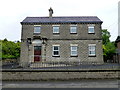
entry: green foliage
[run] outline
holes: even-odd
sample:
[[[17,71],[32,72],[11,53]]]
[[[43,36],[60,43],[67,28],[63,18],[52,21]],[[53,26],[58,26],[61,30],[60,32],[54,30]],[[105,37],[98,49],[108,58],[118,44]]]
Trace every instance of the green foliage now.
[[[2,41],[2,59],[7,59],[5,58],[9,59],[14,58],[18,58],[20,55],[20,42],[19,41],[15,43],[16,42],[9,41],[6,39],[0,41]]]
[[[112,57],[115,52],[116,48],[114,44],[114,43],[109,42],[105,45],[103,45],[103,50],[104,50],[103,54],[105,57],[105,58],[110,60],[111,58],[112,60]]]
[[[110,43],[110,39],[109,38],[111,37],[110,32],[107,31],[107,29],[103,29],[102,31],[102,35],[103,45],[106,45],[109,41]]]
[[[113,54],[114,54],[116,49],[115,44],[114,42],[111,42],[109,38],[111,37],[110,33],[106,30],[108,29],[104,29],[103,31],[102,29],[102,33],[103,47],[103,53],[105,61],[106,63],[106,60],[112,60],[113,58]]]

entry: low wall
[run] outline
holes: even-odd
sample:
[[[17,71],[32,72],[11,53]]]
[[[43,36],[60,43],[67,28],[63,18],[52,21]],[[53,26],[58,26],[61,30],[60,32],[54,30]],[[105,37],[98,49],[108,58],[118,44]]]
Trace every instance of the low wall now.
[[[11,63],[18,63],[20,59],[21,58],[16,58],[18,59],[5,59],[1,60],[1,64],[3,65],[7,65]]]
[[[44,80],[73,80],[88,79],[118,79],[120,78],[119,76],[119,72],[120,72],[118,69],[117,71],[115,70],[112,71],[108,70],[104,71],[102,70],[96,71],[98,70],[91,70],[87,71],[89,70],[71,71],[50,71],[34,70],[26,70],[28,71],[20,70],[9,71],[11,70],[4,71],[3,69],[2,75],[2,79],[3,81],[6,80],[14,80],[12,81],[17,80],[39,80],[37,81]]]

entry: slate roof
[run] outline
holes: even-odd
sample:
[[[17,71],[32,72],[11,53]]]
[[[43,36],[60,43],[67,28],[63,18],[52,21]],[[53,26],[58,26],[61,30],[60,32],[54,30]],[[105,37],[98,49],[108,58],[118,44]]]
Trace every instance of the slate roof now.
[[[21,24],[28,23],[102,23],[102,21],[96,16],[77,16],[79,17],[75,16],[70,16],[72,17],[68,16],[69,17],[65,16],[67,17],[51,17],[53,18],[45,17],[26,17],[21,23]]]

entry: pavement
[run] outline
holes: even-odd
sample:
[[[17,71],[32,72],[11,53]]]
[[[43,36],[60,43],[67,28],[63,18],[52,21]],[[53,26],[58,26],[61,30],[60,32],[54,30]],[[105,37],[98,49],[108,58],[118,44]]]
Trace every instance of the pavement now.
[[[2,85],[2,88],[120,88],[120,85],[119,80],[112,79],[110,80],[106,79],[108,80],[88,80],[72,81],[4,81]]]

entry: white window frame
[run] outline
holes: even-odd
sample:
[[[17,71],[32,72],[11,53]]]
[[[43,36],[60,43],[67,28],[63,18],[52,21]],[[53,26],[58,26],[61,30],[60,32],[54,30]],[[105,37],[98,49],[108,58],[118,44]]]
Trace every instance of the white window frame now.
[[[52,25],[53,30],[53,34],[59,34],[60,26],[61,25]],[[56,26],[58,31],[56,32],[55,30]]]
[[[70,25],[70,32],[71,34],[76,34],[77,33],[77,25]],[[75,28],[76,28],[76,29]],[[75,30],[75,31],[74,30]]]
[[[41,25],[34,25],[34,33],[42,33],[41,32]],[[39,31],[40,32],[36,31],[38,32],[35,31],[35,27],[39,27],[40,28]]]
[[[71,56],[78,56],[78,45],[76,43],[75,45],[71,45],[70,49],[71,51],[70,50],[71,54]],[[73,47],[76,47],[76,50],[73,50]],[[73,54],[72,52],[76,52],[76,54]]]
[[[94,29],[95,25],[88,25],[88,33],[93,33],[94,35],[95,31],[95,27]],[[93,32],[90,31],[90,29],[93,29]]]
[[[96,56],[96,44],[89,44],[88,47],[88,52],[89,56]],[[90,52],[94,52],[94,54],[93,54]],[[93,49],[93,47],[94,47],[94,48]]]
[[[60,56],[60,45],[53,45],[52,48],[52,55],[55,56]],[[54,50],[54,47],[58,47],[58,50]],[[57,51],[58,53],[58,55],[55,55],[54,52]]]

